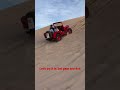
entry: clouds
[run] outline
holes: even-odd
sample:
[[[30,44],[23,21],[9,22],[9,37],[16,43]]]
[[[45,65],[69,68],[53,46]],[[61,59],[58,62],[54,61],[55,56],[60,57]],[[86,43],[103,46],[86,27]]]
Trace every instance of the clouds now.
[[[61,21],[74,18],[81,16],[84,16],[85,14],[85,0],[36,0],[35,5],[35,21],[36,19],[35,23],[36,29],[38,29],[46,26],[49,25],[54,22]]]

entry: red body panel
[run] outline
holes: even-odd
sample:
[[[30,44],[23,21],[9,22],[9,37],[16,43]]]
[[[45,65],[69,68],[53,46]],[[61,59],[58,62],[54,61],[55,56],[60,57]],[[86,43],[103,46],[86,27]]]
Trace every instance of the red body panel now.
[[[69,25],[64,26],[66,27],[63,26],[65,31],[67,31],[69,27]]]
[[[63,26],[64,31],[59,30],[58,32],[54,32],[53,37],[55,39],[57,34],[59,33],[60,35],[64,36],[66,33],[69,27],[67,24],[65,27]]]

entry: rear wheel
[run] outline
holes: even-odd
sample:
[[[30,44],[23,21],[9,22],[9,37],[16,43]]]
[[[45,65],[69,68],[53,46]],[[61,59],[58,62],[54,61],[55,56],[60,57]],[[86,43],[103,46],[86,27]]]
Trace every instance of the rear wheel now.
[[[67,35],[67,31],[65,31],[64,33],[65,37]]]
[[[30,30],[27,30],[26,33],[29,34],[30,34]]]
[[[70,34],[72,33],[72,29],[70,27],[68,30],[69,35]]]
[[[46,37],[47,32],[48,33],[51,40],[53,33],[49,31],[47,31],[44,36]]]
[[[52,41],[52,39],[50,38],[45,40]]]
[[[61,40],[62,38],[63,37],[59,34],[56,35],[56,40],[57,42]]]

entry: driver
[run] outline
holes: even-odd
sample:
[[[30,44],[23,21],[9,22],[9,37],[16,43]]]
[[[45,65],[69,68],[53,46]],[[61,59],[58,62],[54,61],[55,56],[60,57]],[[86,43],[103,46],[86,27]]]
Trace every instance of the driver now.
[[[50,25],[50,30],[49,31],[53,33],[59,31],[59,30],[56,26]]]
[[[59,31],[59,30],[55,25],[54,30],[55,32]]]
[[[54,27],[53,25],[50,25],[50,30],[48,31],[52,32],[55,32]]]

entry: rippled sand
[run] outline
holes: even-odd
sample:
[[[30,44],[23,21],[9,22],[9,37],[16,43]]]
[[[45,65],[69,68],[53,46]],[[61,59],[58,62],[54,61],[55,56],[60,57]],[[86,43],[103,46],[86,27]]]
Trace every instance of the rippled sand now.
[[[46,41],[43,35],[44,32],[50,28],[48,27],[42,28],[41,30],[37,30],[35,33],[35,86],[36,90],[85,90],[85,18],[83,17],[79,17],[81,18],[77,18],[65,21],[64,22],[65,26],[67,23],[73,29],[73,33],[66,36],[62,38],[63,39],[59,42],[52,42]],[[38,69],[42,67],[79,67],[82,69],[80,70],[69,71],[71,70],[64,71],[60,71],[54,70],[46,71],[40,70]]]

